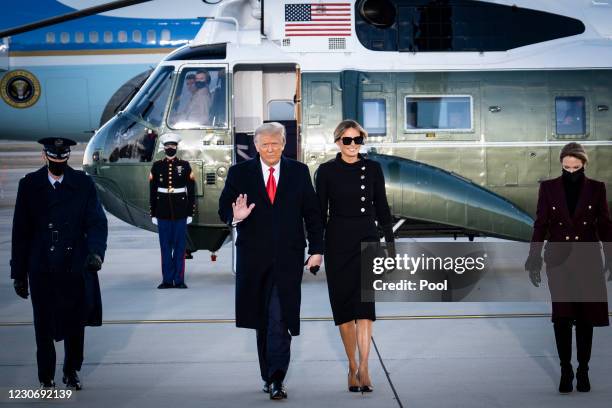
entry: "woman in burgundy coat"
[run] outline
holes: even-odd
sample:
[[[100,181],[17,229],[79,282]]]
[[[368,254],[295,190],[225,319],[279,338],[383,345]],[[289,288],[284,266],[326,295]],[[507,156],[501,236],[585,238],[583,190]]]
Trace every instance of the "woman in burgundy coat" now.
[[[560,156],[562,176],[541,182],[529,257],[525,265],[535,286],[539,285],[542,262],[541,251],[544,240],[548,241],[544,253],[544,259],[547,264],[547,273],[552,300],[552,319],[561,369],[559,392],[568,393],[573,390],[574,373],[571,363],[572,339],[572,326],[576,325],[576,335],[578,368],[576,374],[578,392],[590,391],[588,372],[594,326],[609,326],[605,270],[609,270],[612,262],[612,227],[604,183],[585,177],[584,170],[589,158],[580,144],[573,142],[563,147]],[[605,263],[601,259],[601,249],[599,241],[603,243]],[[576,299],[580,290],[585,298]]]

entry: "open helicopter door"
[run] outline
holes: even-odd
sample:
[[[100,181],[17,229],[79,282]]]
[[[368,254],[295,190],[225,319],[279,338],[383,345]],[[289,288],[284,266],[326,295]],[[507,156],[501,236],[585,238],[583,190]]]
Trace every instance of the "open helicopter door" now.
[[[262,123],[275,121],[283,124],[286,129],[286,144],[283,154],[287,157],[299,159],[299,135],[298,116],[300,109],[300,70],[295,64],[239,64],[234,67],[233,73],[234,107],[234,159],[235,163],[250,159],[256,154],[253,138],[255,130]]]
[[[256,128],[263,123],[276,121],[284,125],[286,130],[286,144],[283,154],[287,157],[298,159],[300,152],[299,118],[301,94],[300,69],[294,64],[236,64],[233,70],[233,79],[234,149],[233,162],[238,163],[253,158],[256,154],[254,142],[254,133]],[[234,275],[236,270],[236,249],[234,244],[237,236],[236,228],[232,228],[232,264]]]

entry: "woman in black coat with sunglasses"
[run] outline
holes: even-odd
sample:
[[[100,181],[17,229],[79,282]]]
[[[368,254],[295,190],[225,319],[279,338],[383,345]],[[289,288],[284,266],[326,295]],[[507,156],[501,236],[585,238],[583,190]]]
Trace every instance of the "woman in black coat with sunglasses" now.
[[[364,157],[359,152],[367,137],[367,132],[354,120],[345,120],[338,125],[334,132],[334,140],[340,150],[336,158],[324,163],[318,168],[315,178],[317,192],[320,202],[325,230],[325,248],[324,253],[329,295],[335,324],[339,327],[342,339],[349,362],[348,381],[348,390],[354,392],[372,392],[372,387],[368,367],[368,360],[372,330],[372,322],[376,319],[374,302],[361,302],[361,243],[379,241],[375,219],[382,228],[387,242],[393,242],[392,219],[386,196],[384,176],[380,164]],[[359,366],[356,359],[357,348],[359,352]]]

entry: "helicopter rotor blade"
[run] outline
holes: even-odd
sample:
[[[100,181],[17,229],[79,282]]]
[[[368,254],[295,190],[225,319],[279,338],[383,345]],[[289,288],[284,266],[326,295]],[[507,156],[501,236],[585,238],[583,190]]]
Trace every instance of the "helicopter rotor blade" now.
[[[8,30],[0,31],[0,39],[6,37],[27,32],[52,25],[88,16],[113,10],[152,1],[153,0],[118,0],[83,9],[31,23],[9,29]]]

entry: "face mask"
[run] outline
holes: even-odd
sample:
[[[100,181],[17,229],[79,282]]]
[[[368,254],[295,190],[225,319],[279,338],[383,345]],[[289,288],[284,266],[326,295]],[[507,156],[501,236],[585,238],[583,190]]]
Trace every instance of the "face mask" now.
[[[568,180],[573,183],[580,181],[584,176],[584,167],[581,168],[573,172],[570,172],[564,169],[562,169],[562,177],[567,180]]]
[[[198,89],[201,89],[207,86],[207,82],[205,81],[196,81],[195,84]]]
[[[176,148],[172,148],[168,147],[163,150],[165,150],[165,154],[169,157],[174,157],[176,155],[177,151],[177,149]]]
[[[53,175],[57,176],[61,176],[64,172],[67,166],[67,160],[62,162],[56,162],[49,160],[48,161],[48,169]]]

